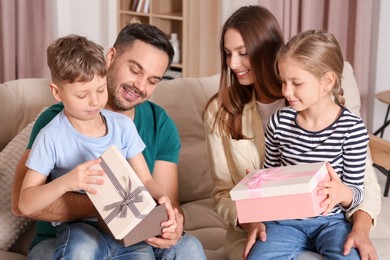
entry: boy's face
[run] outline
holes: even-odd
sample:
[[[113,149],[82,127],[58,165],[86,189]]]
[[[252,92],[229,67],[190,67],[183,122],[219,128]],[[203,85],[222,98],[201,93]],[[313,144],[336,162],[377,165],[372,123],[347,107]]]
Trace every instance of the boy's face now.
[[[151,45],[138,40],[134,42],[135,43],[119,56],[116,50],[111,48],[107,55],[108,68],[107,81],[109,96],[108,107],[115,111],[127,111],[148,100],[153,93],[157,85],[161,80],[168,66],[169,61],[168,56],[164,51],[158,49]]]
[[[80,82],[68,83],[58,86],[53,84],[51,87],[54,97],[59,101],[63,102],[65,111],[69,119],[73,118],[84,121],[90,120],[100,116],[101,109],[105,107],[108,99],[107,87],[106,82],[106,77],[95,76],[90,82]]]

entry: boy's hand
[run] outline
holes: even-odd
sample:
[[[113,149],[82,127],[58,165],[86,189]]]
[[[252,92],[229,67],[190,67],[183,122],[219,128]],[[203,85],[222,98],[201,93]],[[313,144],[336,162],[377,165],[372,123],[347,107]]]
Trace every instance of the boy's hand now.
[[[83,190],[92,194],[96,194],[97,191],[90,186],[90,184],[95,184],[100,185],[105,182],[101,179],[95,177],[98,176],[103,176],[104,172],[101,170],[89,169],[94,165],[99,164],[101,160],[99,157],[98,159],[87,161],[79,165],[72,170],[66,174],[58,178],[58,179],[63,185],[65,192],[70,191],[76,191]]]

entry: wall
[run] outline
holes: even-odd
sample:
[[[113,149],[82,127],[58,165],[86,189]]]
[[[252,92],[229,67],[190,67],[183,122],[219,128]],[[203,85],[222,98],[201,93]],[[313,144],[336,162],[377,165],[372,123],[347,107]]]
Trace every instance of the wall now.
[[[116,0],[55,0],[55,6],[57,21],[57,26],[56,31],[59,37],[73,33],[82,35],[102,45],[106,50],[113,44],[117,34],[116,27],[117,20],[116,19]]]
[[[372,115],[370,122],[367,122],[368,126],[371,131],[374,131],[380,127],[383,123],[386,112],[387,105],[375,99],[374,94],[386,90],[390,90],[390,47],[390,30],[389,26],[390,22],[390,17],[388,14],[390,10],[390,1],[386,0],[382,0],[374,2],[379,5],[376,8],[377,15],[379,19],[377,24],[375,26],[374,34],[372,37],[377,39],[376,45],[373,46],[372,51],[374,58],[371,63],[371,77],[372,97],[371,99],[372,103],[370,107],[371,109],[368,114]],[[385,132],[384,138],[390,141],[390,125]]]
[[[107,50],[113,43],[117,35],[116,4],[116,0],[55,0],[57,13],[57,30],[60,36],[72,33],[84,35],[100,44]],[[369,130],[374,132],[383,122],[387,107],[386,105],[376,100],[374,94],[380,91],[390,90],[390,79],[389,75],[390,61],[390,30],[388,25],[390,24],[390,16],[386,14],[390,13],[390,1],[384,0],[372,0],[377,4],[374,17],[378,16],[378,21],[374,25],[373,35],[368,37],[378,38],[377,42],[375,42],[371,51],[373,56],[371,63],[371,90],[370,97],[371,102],[368,114],[372,115],[366,123]],[[240,1],[222,0],[222,24],[231,13],[240,6],[250,4],[256,4],[257,0],[244,0]],[[390,126],[383,136],[390,141]]]

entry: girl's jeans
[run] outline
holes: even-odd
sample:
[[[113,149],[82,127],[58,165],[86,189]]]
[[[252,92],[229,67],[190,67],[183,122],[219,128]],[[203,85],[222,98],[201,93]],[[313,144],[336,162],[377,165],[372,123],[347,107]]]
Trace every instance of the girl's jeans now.
[[[317,252],[325,257],[323,259],[360,259],[357,249],[353,248],[347,257],[343,255],[343,247],[347,237],[351,230],[351,223],[345,220],[343,213],[323,217],[321,216],[307,219],[274,221],[266,222],[266,231],[267,237],[266,242],[256,241],[248,257],[248,260],[259,259],[265,260],[268,259],[293,259],[305,251],[309,250]]]

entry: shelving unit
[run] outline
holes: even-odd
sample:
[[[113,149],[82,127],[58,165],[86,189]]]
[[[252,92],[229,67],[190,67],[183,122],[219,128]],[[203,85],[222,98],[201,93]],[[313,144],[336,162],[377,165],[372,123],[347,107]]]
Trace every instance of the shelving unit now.
[[[219,51],[218,47],[219,41],[220,21],[219,16],[220,4],[220,0],[149,0],[149,7],[146,13],[142,9],[140,12],[132,11],[131,8],[135,0],[118,0],[118,32],[129,23],[138,22],[151,24],[161,29],[169,37],[171,33],[177,33],[180,44],[180,62],[170,65],[176,71],[181,71],[183,77],[194,77],[209,76],[218,73],[220,68],[219,64]]]

